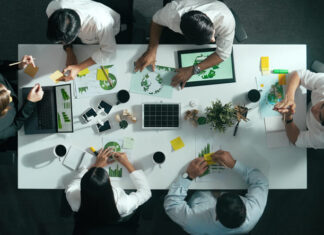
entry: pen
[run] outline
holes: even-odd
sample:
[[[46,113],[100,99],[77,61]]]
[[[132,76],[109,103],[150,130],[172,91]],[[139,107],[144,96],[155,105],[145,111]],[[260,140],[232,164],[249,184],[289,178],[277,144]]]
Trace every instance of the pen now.
[[[280,74],[288,74],[289,73],[287,69],[275,69],[271,71],[273,72],[271,73]]]
[[[23,62],[24,61],[20,61],[13,63],[9,64],[9,66],[11,66],[19,64]],[[35,61],[37,59],[33,58],[31,58]]]
[[[94,147],[90,147],[91,151],[95,154],[96,157],[98,154],[98,152],[96,151]]]
[[[236,136],[237,131],[240,121],[238,121],[235,127],[233,136]]]

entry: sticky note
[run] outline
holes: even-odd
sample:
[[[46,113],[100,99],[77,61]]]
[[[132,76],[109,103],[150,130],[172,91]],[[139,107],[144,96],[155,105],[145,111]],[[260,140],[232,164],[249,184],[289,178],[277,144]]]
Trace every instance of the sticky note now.
[[[261,57],[261,68],[262,74],[268,74],[270,73],[269,66],[269,58],[268,56],[266,57]]]
[[[279,85],[286,85],[286,74],[278,74]]]
[[[60,82],[56,80],[58,80],[58,79],[64,76],[63,73],[62,73],[58,70],[56,71],[50,75],[50,78],[56,83]]]
[[[182,137],[178,137],[174,139],[170,141],[170,142],[172,146],[175,151],[180,149],[184,147],[185,146],[181,138]]]
[[[84,76],[90,72],[88,68],[85,69],[79,72],[77,76],[80,77]]]
[[[102,70],[103,69],[97,69],[97,80],[103,81],[107,81],[107,78]],[[109,73],[109,70],[107,69],[105,69],[105,70],[108,76]]]
[[[29,64],[24,71],[25,73],[33,78],[34,78],[39,69],[40,68],[36,66],[35,69],[32,64]]]
[[[208,165],[213,165],[217,164],[218,166],[218,163],[212,160],[212,156],[211,158],[212,153],[206,153],[208,154],[204,154],[204,158]]]
[[[125,137],[123,140],[123,148],[128,149],[132,149],[134,145],[134,139],[130,137]]]

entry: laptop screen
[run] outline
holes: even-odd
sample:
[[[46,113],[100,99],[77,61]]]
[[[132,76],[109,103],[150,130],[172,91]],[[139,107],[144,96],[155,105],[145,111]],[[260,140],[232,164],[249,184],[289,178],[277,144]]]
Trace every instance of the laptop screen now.
[[[70,83],[65,85],[60,85],[55,87],[56,99],[57,112],[56,116],[57,120],[57,131],[58,133],[63,132],[73,132],[73,125],[72,104],[72,100],[71,87]]]

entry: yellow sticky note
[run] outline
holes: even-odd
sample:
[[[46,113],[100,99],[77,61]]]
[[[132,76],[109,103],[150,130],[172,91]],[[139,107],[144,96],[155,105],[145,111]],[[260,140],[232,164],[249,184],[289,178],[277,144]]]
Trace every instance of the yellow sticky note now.
[[[266,57],[261,57],[261,68],[262,74],[268,74],[270,73],[269,66],[269,58],[268,56]]]
[[[79,72],[77,76],[80,77],[84,76],[90,72],[88,68],[85,69]]]
[[[103,81],[107,81],[107,78],[102,70],[103,69],[97,69],[97,80]],[[106,69],[105,70],[107,74],[108,75],[109,75],[109,71],[110,70]]]
[[[38,71],[39,69],[40,68],[36,66],[34,69],[33,65],[29,64],[24,71],[25,73],[33,78],[34,78],[34,77]]]
[[[56,80],[58,80],[58,79],[64,76],[63,73],[62,73],[58,70],[56,71],[50,75],[50,78],[56,83],[60,82]]]
[[[182,137],[178,137],[174,139],[170,141],[170,142],[172,146],[175,151],[180,149],[184,147],[185,146],[181,138]]]
[[[207,153],[209,154],[204,154],[204,158],[208,165],[212,165],[217,164],[219,163],[213,161],[211,155],[213,154],[211,153]]]
[[[286,74],[278,74],[279,85],[286,85]]]

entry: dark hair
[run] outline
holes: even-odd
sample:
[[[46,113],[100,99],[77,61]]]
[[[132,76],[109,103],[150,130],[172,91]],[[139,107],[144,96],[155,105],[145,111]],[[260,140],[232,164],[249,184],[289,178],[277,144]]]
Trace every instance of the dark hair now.
[[[218,219],[222,225],[228,228],[237,228],[243,224],[245,220],[246,216],[246,208],[242,200],[238,194],[230,193],[224,193],[218,198],[217,199],[216,210],[216,214]]]
[[[8,111],[9,109],[10,97],[9,92],[5,89],[6,87],[2,84],[0,84],[0,117],[4,116]]]
[[[214,26],[212,22],[209,17],[205,14],[199,11],[190,11],[182,15],[180,24],[180,28],[182,31],[186,39],[193,43],[200,45],[210,43],[213,35],[214,33]]]
[[[105,169],[98,167],[93,167],[81,178],[81,205],[77,215],[78,222],[85,226],[104,225],[115,223],[120,219],[120,214],[119,214],[115,203],[113,191],[107,171]]]
[[[71,9],[60,9],[58,10],[57,10],[50,16],[48,20],[47,33],[47,38],[51,41],[55,43],[59,43],[62,42],[65,44],[69,44],[73,42],[76,38],[78,34],[81,27],[81,21],[79,16],[76,11],[75,11]]]

